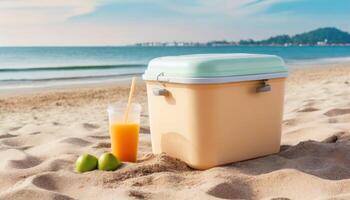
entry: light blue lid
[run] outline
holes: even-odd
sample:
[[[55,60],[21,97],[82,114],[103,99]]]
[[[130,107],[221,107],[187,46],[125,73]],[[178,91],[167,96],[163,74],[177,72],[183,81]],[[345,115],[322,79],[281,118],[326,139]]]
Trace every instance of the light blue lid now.
[[[256,80],[276,78],[287,76],[287,69],[283,61],[280,57],[272,55],[254,54],[200,54],[176,56],[162,57],[156,58],[150,61],[143,77],[144,80],[154,80],[181,83],[215,83],[232,82],[248,80]]]

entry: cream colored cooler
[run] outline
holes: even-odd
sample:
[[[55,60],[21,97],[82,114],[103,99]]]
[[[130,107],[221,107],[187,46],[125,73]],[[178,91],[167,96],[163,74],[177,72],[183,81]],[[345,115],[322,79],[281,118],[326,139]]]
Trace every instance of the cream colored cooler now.
[[[283,110],[284,86],[287,70],[281,58],[270,55],[244,54],[201,54],[158,58],[151,60],[143,77],[147,84],[148,101],[153,154],[157,154],[162,152],[185,161],[189,166],[199,169],[205,169],[215,166],[248,159],[275,153],[279,151],[280,147],[282,114]]]

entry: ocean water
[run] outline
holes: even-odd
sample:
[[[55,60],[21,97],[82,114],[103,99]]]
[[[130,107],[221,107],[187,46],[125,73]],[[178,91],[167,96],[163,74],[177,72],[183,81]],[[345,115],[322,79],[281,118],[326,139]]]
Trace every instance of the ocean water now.
[[[0,89],[42,87],[56,85],[70,85],[78,83],[91,83],[116,80],[129,75],[139,74],[143,73],[146,68],[148,62],[155,57],[164,56],[188,54],[209,53],[255,53],[272,54],[280,56],[286,61],[287,65],[294,66],[305,66],[313,63],[350,61],[350,47],[286,47],[236,46],[234,47],[0,47]]]

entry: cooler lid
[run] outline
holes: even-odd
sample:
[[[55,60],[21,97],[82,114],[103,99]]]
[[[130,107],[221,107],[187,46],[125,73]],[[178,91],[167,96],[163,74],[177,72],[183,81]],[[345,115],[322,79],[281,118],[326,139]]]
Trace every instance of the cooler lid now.
[[[283,61],[280,57],[272,55],[256,54],[246,54],[236,53],[234,54],[200,54],[176,56],[161,57],[151,60],[143,76],[144,81],[145,80],[161,81],[179,83],[216,83],[233,82],[249,80],[258,80],[275,78],[286,77],[288,71]]]

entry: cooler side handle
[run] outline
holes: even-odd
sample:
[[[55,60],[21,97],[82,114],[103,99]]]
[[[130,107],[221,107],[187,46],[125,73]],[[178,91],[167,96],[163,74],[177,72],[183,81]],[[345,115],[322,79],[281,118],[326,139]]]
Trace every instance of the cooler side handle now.
[[[156,96],[167,96],[169,93],[169,91],[163,88],[153,88],[153,94]]]
[[[270,92],[272,89],[271,85],[266,82],[269,80],[265,80],[264,79],[263,84],[259,85],[256,89],[256,92],[260,93],[261,92]]]

